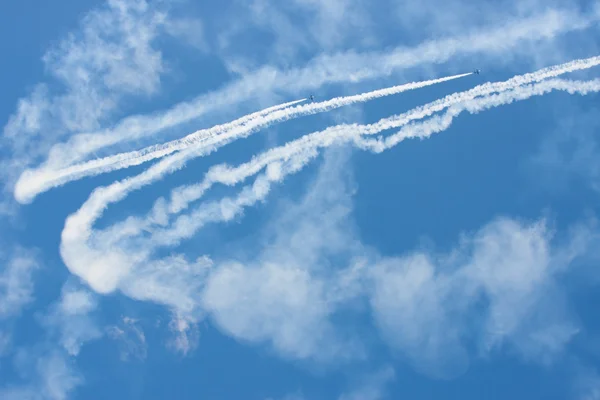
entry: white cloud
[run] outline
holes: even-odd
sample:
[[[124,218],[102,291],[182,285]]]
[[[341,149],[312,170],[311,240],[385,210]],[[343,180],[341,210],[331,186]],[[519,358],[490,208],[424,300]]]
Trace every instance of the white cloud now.
[[[580,239],[596,234],[592,227],[571,230],[564,238],[555,237],[544,220],[527,222],[508,218],[495,219],[475,233],[465,234],[455,249],[446,254],[412,253],[395,257],[378,255],[358,241],[350,217],[350,193],[339,174],[332,173],[331,165],[328,171],[322,171],[301,203],[284,205],[285,212],[267,227],[265,239],[246,261],[220,262],[209,276],[204,294],[204,306],[224,332],[241,340],[256,343],[269,343],[284,357],[313,359],[324,355],[321,349],[336,350],[329,356],[336,358],[345,344],[358,355],[362,350],[355,340],[343,343],[338,327],[331,323],[340,310],[364,295],[369,299],[375,319],[385,341],[422,373],[439,378],[453,378],[466,370],[472,357],[487,357],[504,350],[528,362],[547,364],[557,361],[580,328],[574,321],[560,283],[563,274],[568,273],[574,260],[592,250],[594,241]],[[337,170],[347,172],[347,164],[338,161]],[[466,343],[475,343],[480,351],[473,353]],[[338,347],[321,344],[335,341]]]
[[[10,157],[2,160],[5,185],[12,185],[17,175],[26,167],[40,160],[58,140],[73,133],[88,132],[98,129],[116,112],[124,97],[135,95],[150,96],[160,88],[160,77],[165,71],[162,55],[155,47],[154,41],[161,32],[166,16],[154,5],[142,0],[108,0],[105,5],[84,15],[77,30],[69,34],[47,51],[42,60],[50,82],[58,83],[57,89],[53,84],[39,83],[33,90],[30,95],[19,100],[15,111],[4,128],[2,142],[10,152]],[[78,153],[77,147],[93,139],[84,135],[79,137],[80,141],[70,150],[58,145],[52,150],[57,159],[66,162]]]
[[[83,383],[83,379],[73,368],[69,359],[63,355],[60,351],[51,350],[39,357],[33,362],[34,366],[30,384],[26,386],[11,386],[0,389],[0,398],[8,400],[67,400],[75,389]]]
[[[349,392],[342,394],[339,398],[339,400],[379,400],[385,398],[385,388],[395,377],[394,368],[388,367],[369,375],[359,380],[356,384],[356,388]]]
[[[600,152],[600,142],[597,138],[597,133],[600,127],[596,117],[598,109],[595,108],[585,111],[574,105],[560,104],[561,109],[568,107],[569,113],[561,112],[557,120],[558,126],[549,134],[544,137],[538,151],[529,161],[528,166],[535,177],[534,183],[552,191],[564,190],[580,182],[596,191],[600,191],[600,163],[598,156]]]
[[[32,303],[34,299],[34,291],[33,274],[40,266],[37,257],[37,251],[18,248],[10,252],[1,254],[3,271],[0,275],[0,320],[7,320],[0,331],[0,358],[6,358],[6,367],[12,363],[15,367],[15,372],[22,374],[21,379],[27,381],[27,385],[10,385],[5,379],[0,390],[0,399],[12,399],[59,400],[66,399],[69,393],[82,382],[80,376],[72,369],[69,358],[62,349],[55,345],[57,340],[53,337],[49,344],[44,338],[30,348],[18,347],[18,337],[11,330],[13,326],[10,321],[20,316],[26,306]],[[50,316],[42,316],[43,322],[61,323],[57,314],[64,314],[64,310],[69,310],[69,315],[81,312],[80,301],[72,301],[74,297],[68,297],[66,301],[50,307],[52,311]],[[49,337],[53,335],[51,331],[58,327],[52,326],[48,332]],[[67,331],[73,327],[63,325],[62,330]],[[72,331],[63,335],[64,337],[73,336]]]
[[[451,282],[444,276],[438,273],[436,266],[426,255],[418,254],[404,258],[383,260],[372,271],[374,283],[371,299],[371,303],[376,321],[382,332],[384,338],[391,347],[397,349],[411,361],[417,370],[437,378],[451,378],[463,374],[468,366],[468,355],[461,342],[462,325],[452,317],[458,311],[453,308],[460,306],[451,297]]]
[[[579,383],[580,385],[580,400],[600,400],[600,375],[596,372],[589,374],[581,379]]]
[[[288,265],[267,264],[254,267],[237,264],[225,264],[218,268],[209,278],[204,295],[204,305],[213,315],[218,326],[228,334],[234,337],[253,342],[271,342],[273,346],[285,356],[302,359],[311,358],[319,358],[330,350],[326,341],[332,329],[327,319],[330,310],[324,299],[324,288],[322,283],[310,277],[308,272],[300,268]]]
[[[563,245],[552,249],[552,235],[548,230],[544,221],[531,224],[523,223],[509,219],[500,219],[488,225],[478,232],[471,241],[473,247],[469,262],[464,268],[465,278],[480,291],[489,303],[483,338],[483,346],[490,349],[508,340],[524,356],[539,362],[550,361],[556,354],[561,352],[578,330],[566,312],[562,293],[557,284],[561,271],[556,269],[554,256]]]
[[[3,267],[0,273],[0,319],[17,316],[19,315],[24,307],[33,301],[33,295],[34,285],[32,279],[33,271],[39,268],[38,262],[31,254],[27,254],[25,250],[18,250],[7,260],[3,263]]]
[[[109,0],[106,6],[85,15],[77,32],[70,34],[44,55],[44,63],[49,74],[64,86],[64,94],[52,93],[43,85],[37,87],[30,97],[20,100],[17,112],[5,128],[5,134],[8,138],[19,141],[15,145],[23,144],[21,136],[40,135],[42,126],[44,130],[42,139],[46,139],[52,129],[56,129],[55,134],[60,135],[69,132],[94,129],[106,114],[115,108],[119,96],[131,93],[152,93],[158,88],[160,75],[163,70],[161,53],[152,48],[152,42],[164,17],[143,0]]]
[[[50,331],[56,331],[59,338],[59,342],[69,355],[74,356],[78,355],[82,345],[88,341],[97,339],[103,335],[90,315],[98,306],[93,294],[88,291],[76,288],[73,284],[67,283],[62,290],[61,300],[50,307],[50,312],[42,318],[43,322]]]
[[[281,58],[291,61],[303,51],[318,49],[318,52],[335,50],[343,47],[351,40],[353,49],[373,41],[373,35],[369,28],[373,23],[370,18],[369,7],[370,3],[360,0],[295,0],[284,3],[266,0],[254,0],[248,5],[253,17],[248,22],[255,24],[269,31],[273,36],[272,54],[281,64]]]
[[[9,348],[11,344],[12,339],[11,334],[5,331],[0,331],[0,358],[4,357],[9,352]]]
[[[392,347],[404,353],[420,370],[443,378],[464,370],[470,356],[462,345],[466,337],[475,336],[484,353],[508,344],[526,358],[538,361],[560,353],[577,329],[570,321],[561,298],[552,239],[542,223],[529,224],[508,219],[496,220],[468,239],[448,257],[417,253],[399,257],[374,256],[357,268],[352,258],[360,253],[373,253],[359,242],[348,219],[351,208],[347,187],[340,181],[343,162],[336,167],[327,166],[302,202],[286,209],[286,215],[270,226],[266,245],[244,260],[225,260],[208,272],[204,261],[191,262],[177,256],[137,266],[125,251],[112,260],[128,274],[134,265],[136,276],[126,278],[121,289],[130,296],[170,305],[175,315],[170,327],[176,335],[172,346],[185,353],[194,348],[199,338],[195,324],[206,310],[223,331],[243,341],[268,344],[286,357],[325,360],[358,355],[362,350],[353,338],[348,340],[331,322],[339,309],[366,292],[383,335]],[[66,81],[67,95],[52,97],[41,85],[30,99],[25,99],[5,132],[10,137],[13,128],[36,136],[48,115],[59,115],[57,123],[71,131],[96,128],[119,100],[98,91],[152,94],[158,87],[161,68],[160,55],[150,45],[155,27],[162,23],[162,14],[150,13],[151,18],[136,28],[137,20],[130,20],[129,12],[146,14],[145,2],[111,1],[111,16],[131,40],[121,53],[106,44],[93,22],[101,13],[88,16],[90,33],[84,29],[84,46],[72,38],[63,43],[59,56],[50,52],[46,60],[58,79]],[[102,335],[89,315],[97,307],[93,296],[87,291],[67,287],[46,321],[59,327],[60,342],[68,354],[77,356],[83,343]],[[62,398],[82,381],[65,365],[65,356],[51,355],[40,364],[43,386],[52,398]],[[449,58],[446,54],[424,57],[414,54],[404,57],[398,49],[384,63],[367,72],[358,68],[372,56],[348,54],[333,57],[333,61],[351,59],[360,79],[388,74],[394,70],[424,62],[441,62]],[[348,71],[330,71],[331,58],[323,56],[320,67],[291,71],[281,81],[290,81],[296,89],[344,78]],[[481,298],[485,303],[485,313],[475,332],[465,327],[465,321]],[[17,308],[29,301],[28,286],[12,285],[11,303]],[[356,393],[363,398],[378,398],[381,388],[367,385]],[[557,23],[542,34],[551,36],[573,22],[550,19]],[[124,321],[137,343],[145,343],[144,332]],[[478,51],[503,53],[504,47],[481,50],[488,37],[472,45]],[[85,267],[95,262],[96,271],[105,270],[104,259],[94,257]],[[323,75],[292,82],[291,78],[317,71]],[[121,339],[128,332],[119,326],[110,332]],[[133,64],[113,64],[109,56],[115,55]],[[89,43],[96,44],[99,56],[87,52]],[[465,51],[458,44],[446,53]],[[66,148],[57,146],[53,154],[57,155]],[[84,107],[99,103],[99,107],[89,110]],[[507,37],[496,32],[495,41]],[[515,33],[517,43],[524,38]]]
[[[506,0],[484,3],[475,8],[466,0],[424,0],[418,3],[407,2],[394,4],[395,15],[400,22],[403,29],[414,35],[451,34],[464,31],[465,26],[472,27],[484,25],[497,20],[504,20],[517,17],[523,17],[534,14],[547,7],[552,7],[556,9],[571,9],[573,2],[560,0],[549,0],[545,1],[533,0]]]
[[[205,39],[203,22],[199,18],[185,17],[174,19],[173,18],[165,20],[165,29],[167,33],[177,39],[180,39],[196,48],[197,49],[203,51],[208,51],[208,44]]]
[[[76,357],[84,343],[99,338],[101,333],[90,315],[96,308],[96,302],[92,294],[82,289],[78,289],[76,283],[68,282],[62,288],[61,298],[49,306],[46,313],[39,315],[39,320],[45,329],[44,333],[33,346],[17,348],[14,352],[13,363],[18,366],[15,370],[20,376],[22,383],[18,385],[6,385],[0,389],[0,398],[4,399],[59,400],[70,398],[75,389],[84,383],[84,378],[76,369]]]
[[[60,400],[67,399],[70,392],[83,383],[83,379],[73,370],[69,364],[69,359],[58,353],[53,353],[45,357],[38,361],[38,372],[41,379],[41,388],[46,398]]]
[[[173,336],[168,343],[171,348],[180,354],[187,355],[197,347],[199,339],[199,331],[196,325],[196,320],[194,319],[183,317],[179,315],[174,315],[169,324],[169,328]]]
[[[336,287],[339,276],[361,276],[353,272],[338,274],[332,272],[353,264],[348,259],[364,248],[344,223],[350,210],[345,187],[323,172],[301,204],[287,209],[288,216],[278,221],[271,230],[274,237],[267,246],[248,262],[227,261],[218,263],[208,279],[201,304],[195,296],[186,297],[190,287],[202,287],[204,275],[198,273],[180,256],[148,264],[139,270],[149,280],[140,285],[135,276],[129,277],[133,282],[123,290],[130,295],[136,290],[137,298],[145,298],[171,305],[175,304],[191,313],[198,308],[206,308],[224,331],[240,339],[258,343],[268,343],[285,356],[304,359],[330,359],[342,354],[352,356],[358,351],[352,340],[332,345],[340,337],[330,322],[337,310],[340,300],[347,301],[361,291],[360,285],[343,285],[344,290],[352,288],[351,295],[340,294]],[[449,372],[460,373],[468,357],[462,346],[463,332],[461,325],[473,302],[471,298],[454,294],[459,280],[468,282],[473,297],[480,296],[491,302],[490,309],[504,307],[495,290],[497,283],[482,280],[475,267],[461,266],[461,274],[439,274],[439,261],[430,255],[418,255],[386,259],[374,264],[382,266],[383,279],[376,279],[372,286],[393,284],[391,288],[384,287],[383,298],[376,289],[373,302],[379,321],[392,345],[411,358],[418,368],[433,375],[447,377]],[[558,354],[575,330],[555,315],[556,321],[545,315],[532,326],[523,326],[520,321],[509,321],[508,333],[501,331],[498,339],[493,338],[491,347],[506,342],[525,355],[539,353],[528,341],[536,336],[535,343],[544,355]],[[533,265],[535,273],[541,268],[546,272],[547,259],[542,258],[537,243],[547,239],[534,237],[530,240],[520,240],[530,234],[530,227],[515,225],[517,241],[492,236],[492,242],[501,238],[511,246],[502,256],[511,256],[525,263],[540,259],[541,266]],[[393,285],[414,286],[405,282],[417,282],[420,289],[413,297],[419,298],[425,306],[414,332],[401,319],[421,311],[407,298],[389,300],[385,296],[397,295]],[[524,300],[543,303],[528,286],[517,288]],[[514,99],[514,93],[505,98],[495,97],[477,100],[482,104],[497,104]],[[472,248],[482,251],[484,262],[488,262],[489,251],[484,240]],[[492,252],[492,260],[501,266],[514,260],[495,259]],[[448,299],[457,300],[456,309],[448,309]],[[480,254],[475,251],[471,257],[476,266]],[[90,266],[87,262],[80,265],[88,271]],[[526,93],[534,87],[520,89]],[[386,309],[389,303],[397,308]],[[546,281],[534,281],[534,286]],[[501,284],[507,276],[500,276]],[[494,329],[495,318],[490,318]],[[277,175],[276,168],[269,172]],[[186,272],[177,275],[173,271]],[[150,286],[154,290],[142,290]]]
[[[138,321],[129,317],[123,317],[118,325],[108,327],[106,331],[112,339],[118,342],[121,350],[120,355],[122,361],[129,361],[133,359],[141,360],[145,360],[147,355],[147,347],[146,338],[143,330]]]
[[[447,256],[438,256],[421,253],[398,259],[387,259],[379,263],[373,272],[375,282],[372,298],[375,315],[385,337],[392,346],[410,358],[418,369],[434,376],[447,378],[463,372],[467,366],[469,356],[464,345],[469,340],[475,340],[480,346],[481,356],[502,349],[514,352],[527,361],[538,363],[549,363],[556,360],[579,329],[568,310],[564,293],[559,286],[560,278],[568,266],[563,264],[562,252],[571,246],[570,241],[555,243],[544,221],[529,223],[506,218],[492,221],[472,236],[466,236],[460,246]]]
[[[232,261],[220,263],[208,277],[202,303],[219,327],[228,334],[241,340],[256,343],[268,343],[285,357],[323,361],[338,361],[359,356],[362,350],[352,341],[337,332],[330,320],[340,297],[335,285],[331,286],[328,275],[335,274],[334,270],[346,266],[332,264],[328,256],[337,254],[347,258],[346,252],[350,247],[342,226],[349,210],[345,195],[346,189],[337,176],[343,175],[342,165],[337,156],[328,160],[308,193],[300,204],[286,204],[282,216],[269,226],[257,253],[250,255],[251,261],[243,262]]]

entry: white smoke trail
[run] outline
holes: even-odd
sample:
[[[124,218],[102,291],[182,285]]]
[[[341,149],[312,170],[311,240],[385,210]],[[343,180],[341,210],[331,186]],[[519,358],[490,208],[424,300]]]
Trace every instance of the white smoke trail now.
[[[462,77],[471,74],[462,74],[430,81],[405,84],[358,95],[335,98],[324,102],[276,110],[261,118],[256,118],[246,124],[226,130],[221,129],[222,125],[206,130],[198,131],[178,140],[161,145],[149,147],[145,149],[73,166],[60,171],[30,170],[24,172],[15,186],[14,196],[20,203],[30,202],[40,192],[86,175],[93,175],[139,164],[197,144],[199,153],[186,153],[186,158],[208,154],[238,138],[246,136],[271,124],[310,114],[327,111],[338,107],[389,95]],[[489,83],[477,86],[470,91],[460,93],[461,98],[457,99],[458,94],[449,96],[421,108],[413,110],[412,119],[418,119],[443,109],[459,101],[505,90],[520,85],[539,81],[567,73],[590,68],[600,64],[600,56],[576,60],[515,77],[503,82]],[[96,163],[91,168],[89,163]],[[121,156],[124,160],[118,161]]]
[[[593,57],[543,69],[536,72],[514,77],[504,82],[483,84],[468,91],[447,96],[445,98],[415,109],[407,113],[379,121],[377,124],[368,125],[368,131],[376,132],[401,126],[411,121],[425,117],[452,105],[499,90],[506,90],[524,83],[540,80],[550,76],[556,76],[579,69],[590,68],[600,63],[600,57]],[[146,185],[161,177],[182,167],[186,160],[195,155],[195,149],[186,149],[161,161],[139,175],[115,183],[107,187],[97,188],[78,212],[69,218],[83,219],[79,223],[89,227],[85,230],[91,230],[91,225],[101,214],[108,204],[121,200],[130,192]],[[346,126],[329,129],[334,130],[346,129]]]
[[[266,66],[216,91],[201,96],[189,102],[183,102],[164,112],[151,115],[136,115],[125,119],[112,128],[96,132],[79,134],[72,137],[65,144],[59,144],[49,153],[48,164],[56,168],[72,164],[105,147],[155,134],[161,131],[193,120],[218,109],[232,106],[256,97],[257,93],[272,93],[276,91],[298,92],[316,89],[325,84],[352,82],[389,76],[397,71],[425,64],[441,64],[450,60],[457,55],[482,55],[502,63],[507,50],[513,49],[519,53],[521,44],[532,45],[541,41],[551,40],[567,32],[582,31],[597,23],[600,16],[598,7],[583,14],[563,8],[550,8],[539,14],[507,21],[462,35],[443,39],[434,39],[412,47],[401,46],[382,52],[357,53],[353,51],[332,55],[324,55],[311,60],[304,67],[287,70],[279,70]]]
[[[501,92],[526,84],[537,82],[581,69],[585,69],[600,65],[600,57],[587,58],[589,59],[576,60],[568,63],[539,70],[535,72],[514,77],[504,82],[487,83],[477,86],[470,90],[449,95],[443,98],[411,110],[405,113],[383,119],[373,124],[361,126],[361,135],[375,134],[388,129],[398,128],[412,121],[421,119],[443,110],[456,104],[464,103],[475,98]],[[197,185],[191,185],[174,191],[171,203],[167,208],[166,213],[176,213],[185,208],[189,202],[197,200],[213,183],[204,182]],[[329,131],[351,131],[358,126],[354,124],[334,126],[316,135],[325,134]],[[307,135],[302,140],[306,140],[311,135]]]
[[[206,146],[212,151],[240,137],[245,137],[266,127],[273,124],[308,115],[325,112],[341,107],[396,94],[464,77],[472,74],[468,73],[441,78],[399,85],[356,95],[339,97],[324,101],[293,107],[288,107],[305,100],[286,103],[286,107],[276,106],[242,118],[232,122],[197,131],[182,138],[163,144],[150,146],[141,150],[123,153],[71,166],[58,170],[49,169],[45,166],[24,171],[16,184],[14,192],[15,198],[22,203],[30,202],[39,194],[44,191],[87,176],[92,176],[144,163],[193,146]]]
[[[28,169],[22,173],[15,187],[15,197],[18,199],[23,197],[23,202],[29,202],[38,194],[52,187],[55,187],[73,180],[79,179],[85,176],[95,175],[94,171],[111,163],[122,162],[135,157],[139,157],[144,155],[144,149],[141,150],[123,153],[107,157],[97,159],[57,170],[50,168],[46,165],[42,165],[36,169]],[[234,127],[243,125],[255,119],[265,116],[274,111],[292,106],[308,99],[300,99],[266,108],[257,112],[249,114],[227,123],[219,125],[210,129],[215,130],[217,129],[225,131]],[[22,194],[21,186],[31,184],[38,189],[31,194],[26,195]],[[200,132],[210,131],[209,128]],[[84,173],[91,170],[89,174]]]
[[[126,251],[104,246],[90,247],[89,239],[100,239],[103,235],[91,237],[92,224],[109,202],[123,196],[123,181],[95,191],[81,209],[67,219],[62,235],[61,254],[65,263],[72,272],[86,280],[98,292],[109,292],[114,290],[136,264],[143,263],[155,247],[178,243],[183,238],[189,237],[208,221],[231,219],[242,207],[254,204],[269,192],[269,182],[281,180],[287,174],[300,169],[318,153],[317,149],[336,143],[353,142],[359,147],[378,152],[394,146],[407,137],[427,137],[436,132],[442,131],[450,125],[454,117],[464,111],[472,113],[557,90],[583,94],[600,91],[600,81],[578,82],[552,80],[532,85],[513,89],[496,95],[467,100],[462,104],[456,104],[443,115],[432,118],[427,121],[406,126],[398,133],[383,140],[366,140],[361,136],[366,133],[374,133],[371,126],[354,125],[354,129],[336,127],[309,135],[267,152],[236,168],[221,166],[213,167],[205,179],[226,184],[238,183],[268,166],[265,178],[257,181],[252,188],[246,188],[238,199],[226,199],[198,209],[191,214],[179,217],[170,229],[159,231],[150,238],[149,247],[137,252]]]
[[[235,185],[266,169],[263,177],[250,186],[246,187],[237,199],[227,199],[201,206],[191,214],[179,217],[168,229],[157,229],[158,233],[151,236],[147,242],[152,247],[176,245],[181,239],[190,237],[208,222],[230,220],[244,208],[264,199],[268,193],[271,182],[283,180],[287,175],[297,172],[318,155],[318,149],[328,147],[334,144],[352,143],[359,148],[377,153],[390,149],[406,139],[415,137],[424,138],[447,129],[456,117],[465,111],[472,114],[503,105],[546,94],[552,91],[565,91],[571,94],[585,95],[591,92],[600,92],[600,79],[585,82],[553,80],[532,84],[497,94],[465,101],[451,107],[443,114],[422,122],[414,123],[404,127],[398,132],[385,138],[371,139],[364,136],[375,133],[369,125],[356,126],[348,129],[335,128],[311,134],[280,147],[267,151],[248,162],[233,168],[223,164],[212,168],[207,172],[204,182],[196,186],[203,189],[203,193],[216,183]],[[190,198],[185,198],[186,192],[181,190],[172,196],[171,208],[159,201],[153,210],[153,214],[160,213],[166,216],[173,210],[181,211],[181,207],[189,204]],[[149,223],[158,219],[153,215],[144,222],[132,218],[126,223],[130,233],[152,228]],[[195,191],[192,198],[196,200],[202,195]],[[111,228],[108,236],[112,236],[117,231]],[[163,226],[168,224],[163,216]]]

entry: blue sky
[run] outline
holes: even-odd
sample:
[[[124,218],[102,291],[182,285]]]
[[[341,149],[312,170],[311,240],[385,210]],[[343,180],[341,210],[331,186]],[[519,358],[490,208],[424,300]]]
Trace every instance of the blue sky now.
[[[32,0],[0,4],[2,138],[0,148],[0,397],[4,399],[154,399],[359,400],[445,398],[600,399],[600,323],[598,319],[600,242],[598,82],[600,4],[595,1],[532,0],[483,2],[475,8],[466,0],[404,2],[355,0],[224,1],[212,4],[180,0],[61,1],[59,5]]]

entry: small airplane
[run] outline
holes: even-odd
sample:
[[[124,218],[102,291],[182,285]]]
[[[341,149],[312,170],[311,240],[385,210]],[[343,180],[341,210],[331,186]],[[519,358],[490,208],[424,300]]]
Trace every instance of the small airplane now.
[[[481,69],[475,69],[473,73],[479,75],[481,71],[479,70]]]
[[[310,101],[313,102],[314,102],[314,95],[311,94],[309,97]]]

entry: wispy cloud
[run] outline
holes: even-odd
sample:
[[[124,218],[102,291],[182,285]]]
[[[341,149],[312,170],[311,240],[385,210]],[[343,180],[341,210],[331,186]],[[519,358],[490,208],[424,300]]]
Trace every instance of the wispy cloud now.
[[[122,361],[129,361],[133,359],[143,361],[147,355],[147,347],[146,338],[143,330],[138,321],[129,317],[123,317],[118,325],[111,326],[106,329],[108,335],[114,340],[118,342],[121,349],[120,357]]]
[[[360,356],[360,349],[337,334],[329,318],[335,311],[330,282],[326,273],[327,255],[342,254],[348,249],[342,226],[350,208],[344,196],[346,189],[338,177],[344,175],[338,155],[329,159],[300,203],[287,205],[284,212],[264,234],[264,240],[270,244],[249,253],[246,260],[220,262],[208,278],[202,300],[204,306],[219,327],[233,337],[254,343],[268,343],[286,358],[331,361]]]
[[[50,305],[45,313],[39,314],[39,320],[45,329],[45,334],[32,347],[19,347],[13,352],[18,359],[22,383],[15,385],[8,384],[0,389],[0,395],[3,399],[62,400],[69,398],[76,389],[84,383],[84,377],[76,370],[76,358],[83,344],[100,337],[100,331],[89,314],[95,309],[96,305],[90,293],[82,289],[78,289],[74,283],[68,283],[63,287],[61,298],[55,303]]]
[[[42,57],[48,81],[36,85],[29,95],[19,100],[15,111],[4,128],[2,142],[7,151],[3,156],[2,180],[6,190],[11,190],[18,175],[24,169],[40,162],[46,156],[67,162],[89,154],[78,150],[80,146],[93,148],[100,139],[86,133],[98,130],[117,115],[124,99],[139,96],[146,98],[156,94],[160,86],[160,78],[167,70],[161,51],[157,47],[156,40],[160,35],[177,34],[176,20],[169,19],[162,2],[147,2],[143,0],[108,0],[105,4],[85,14],[81,20],[78,29],[65,36]],[[56,143],[75,134],[80,134],[67,146]],[[109,142],[104,138],[104,146]]]
[[[555,360],[579,329],[565,307],[565,300],[558,283],[564,267],[560,254],[571,242],[555,243],[543,220],[531,223],[502,218],[491,222],[474,234],[465,236],[459,247],[445,256],[417,253],[401,258],[383,260],[373,271],[375,282],[372,298],[376,319],[389,343],[411,359],[418,370],[434,376],[447,378],[459,375],[468,368],[469,356],[464,343],[474,339],[479,343],[481,354],[491,353],[506,344],[528,361],[547,364]]]
[[[386,398],[386,387],[395,377],[395,373],[392,367],[388,367],[366,376],[356,383],[356,387],[351,391],[341,395],[338,400],[378,400]]]
[[[9,258],[2,260],[2,270],[0,274],[0,319],[5,319],[9,317],[14,317],[19,315],[24,307],[33,301],[33,292],[34,288],[33,277],[33,272],[39,268],[38,262],[34,256],[29,254],[24,249],[19,249],[9,256]]]
[[[143,0],[110,0],[104,7],[88,13],[82,20],[78,31],[69,35],[44,55],[44,64],[51,77],[63,85],[63,93],[53,93],[49,87],[41,83],[30,96],[20,100],[16,112],[4,129],[4,137],[15,149],[32,157],[38,155],[50,143],[70,132],[85,131],[97,128],[99,123],[118,105],[121,96],[138,93],[151,94],[158,88],[160,75],[163,71],[161,54],[151,46],[163,17]]]
[[[72,356],[78,355],[81,347],[86,342],[97,339],[103,335],[90,315],[96,309],[97,305],[93,294],[86,290],[77,288],[71,284],[67,284],[63,287],[61,300],[50,308],[48,314],[42,317],[43,323],[50,332],[55,331],[59,339],[58,340],[67,353]]]
[[[29,386],[13,386],[5,388],[0,388],[0,395],[3,399],[12,400],[67,400],[75,389],[83,383],[82,377],[73,368],[69,359],[57,351],[51,351],[40,357],[35,357],[35,360],[30,360],[33,364],[33,376],[32,381]]]
[[[315,341],[336,338],[339,334],[330,323],[338,311],[357,299],[364,297],[369,301],[374,318],[385,341],[425,375],[447,378],[459,375],[465,371],[473,357],[486,357],[506,347],[527,362],[547,364],[558,360],[580,327],[570,313],[560,283],[574,257],[593,250],[591,246],[578,246],[580,234],[556,239],[544,221],[521,221],[509,218],[497,218],[474,233],[466,233],[454,249],[445,254],[415,252],[396,257],[384,256],[365,246],[356,238],[351,221],[350,191],[340,176],[325,167],[300,204],[285,207],[287,214],[276,219],[265,235],[270,244],[265,250],[250,251],[250,261],[220,262],[208,279],[204,296],[205,306],[221,329],[236,338],[253,343],[269,343],[285,357],[318,359],[308,350],[336,347],[316,346]],[[350,340],[348,345],[359,358],[362,352],[360,341]],[[363,389],[374,396],[379,396],[379,389],[368,385]],[[465,346],[474,341],[479,349],[474,353]],[[368,259],[357,265],[351,260],[358,256]],[[340,169],[347,168],[345,163],[337,161]],[[320,241],[324,236],[332,240]]]
[[[303,357],[303,353],[291,353],[285,344],[294,343],[294,349],[308,349],[316,339],[323,339],[323,330],[340,308],[363,295],[369,300],[374,318],[385,341],[423,373],[436,377],[447,378],[463,374],[473,357],[487,357],[507,347],[526,362],[549,364],[559,359],[580,327],[571,314],[560,281],[570,268],[573,257],[593,250],[593,245],[579,246],[580,235],[573,231],[570,236],[556,239],[544,220],[522,221],[509,218],[497,218],[474,233],[465,233],[454,249],[444,254],[416,252],[394,257],[379,255],[356,239],[350,220],[349,191],[343,189],[343,178],[323,171],[329,179],[316,181],[301,204],[286,208],[292,217],[281,216],[267,236],[271,244],[268,251],[256,254],[253,260],[275,259],[265,268],[253,263],[221,264],[211,275],[206,290],[217,324],[229,334],[251,342],[268,341],[285,356]],[[358,269],[352,267],[349,258],[367,255],[367,261]],[[281,290],[289,301],[267,301]],[[298,333],[281,342],[281,330]],[[474,353],[465,346],[474,341],[479,349]],[[333,239],[326,242],[303,240],[312,237]],[[319,198],[321,207],[314,207],[313,198]],[[316,320],[321,328],[315,331],[312,321]],[[335,337],[337,331],[331,330],[328,337]],[[302,335],[309,326],[312,334]],[[379,392],[366,387],[376,397]],[[320,291],[327,288],[327,296]]]
[[[585,368],[579,367],[578,370],[579,374],[575,383],[575,394],[574,398],[580,400],[596,400],[600,399],[600,375],[597,370],[589,367]]]
[[[189,316],[184,316],[175,314],[169,323],[169,327],[172,334],[173,335],[167,344],[177,352],[184,355],[187,355],[197,347],[199,339],[199,331],[196,325],[197,319]],[[180,308],[174,307],[176,310],[180,311]]]
[[[369,29],[373,23],[370,19],[368,3],[361,0],[295,0],[285,3],[267,0],[253,0],[247,4],[249,13],[240,12],[237,17],[242,28],[219,31],[221,50],[231,54],[236,48],[237,39],[251,26],[256,27],[269,33],[272,37],[272,43],[269,48],[272,60],[282,64],[282,62],[292,62],[298,55],[316,48],[327,51],[344,48],[350,40],[355,48],[372,42],[374,38]],[[235,51],[236,55],[244,52]],[[253,62],[248,58],[246,62]],[[250,13],[251,19],[246,15]]]
[[[596,109],[585,111],[573,105],[562,105],[570,110],[569,115],[559,117],[556,128],[544,138],[538,151],[528,162],[527,166],[536,177],[536,183],[544,189],[555,191],[560,191],[577,184],[582,183],[596,191],[600,191],[600,163],[597,158],[600,153],[599,144],[595,134],[599,126],[596,117]]]

